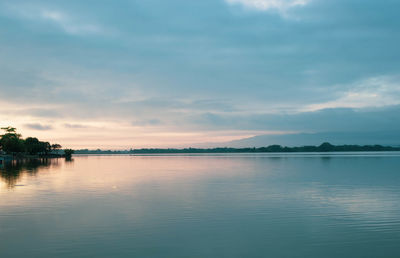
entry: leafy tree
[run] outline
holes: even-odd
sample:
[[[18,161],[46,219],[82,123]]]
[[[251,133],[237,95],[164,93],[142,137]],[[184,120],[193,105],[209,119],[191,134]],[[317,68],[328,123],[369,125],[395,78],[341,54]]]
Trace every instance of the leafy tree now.
[[[48,142],[40,142],[41,146],[41,149],[43,153],[47,155],[48,154],[51,152],[51,144]]]
[[[46,155],[52,151],[52,145],[48,142],[43,142],[38,139],[34,137],[29,137],[25,139],[25,140],[21,138],[21,134],[16,133],[16,128],[12,127],[5,127],[0,129],[5,130],[5,134],[0,135],[0,149],[10,154],[23,153],[27,153],[31,155],[44,154]],[[61,145],[57,144],[53,144],[54,149],[60,149]]]
[[[30,154],[32,155],[37,154],[41,149],[40,142],[37,138],[31,137],[27,137],[25,141],[25,151]]]
[[[22,139],[20,134],[16,133],[16,128],[10,127],[5,127],[0,129],[5,130],[5,134],[1,135],[0,136],[0,141],[1,149],[7,153],[14,153],[23,152],[24,150],[24,140]]]
[[[65,149],[64,151],[65,157],[67,160],[71,160],[72,155],[74,152],[74,150],[70,149]]]
[[[25,141],[25,151],[30,154],[32,155],[41,154],[47,154],[51,151],[51,147],[50,143],[46,142],[39,141],[37,138],[32,137],[28,137]]]
[[[7,133],[16,133],[16,128],[8,126],[9,127],[5,127],[1,128],[3,130]]]
[[[53,150],[57,151],[61,149],[63,147],[59,144],[52,144],[51,146],[51,150]]]

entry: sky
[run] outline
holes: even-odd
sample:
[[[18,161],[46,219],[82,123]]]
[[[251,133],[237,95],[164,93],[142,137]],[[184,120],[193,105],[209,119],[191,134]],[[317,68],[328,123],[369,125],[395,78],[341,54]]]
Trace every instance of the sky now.
[[[104,148],[117,149],[151,147],[178,147],[201,143],[225,142],[258,135],[333,132],[379,132],[385,130],[400,130],[400,15],[400,0],[205,0],[199,1],[177,0],[71,0],[67,1],[47,0],[0,0],[0,126],[15,126],[24,137],[33,136],[72,148]]]

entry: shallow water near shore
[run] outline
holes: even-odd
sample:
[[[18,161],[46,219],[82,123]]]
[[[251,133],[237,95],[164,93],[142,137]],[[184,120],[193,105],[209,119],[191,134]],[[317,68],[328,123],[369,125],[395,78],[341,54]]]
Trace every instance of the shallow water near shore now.
[[[160,155],[134,156],[75,156],[72,161],[56,159],[28,161],[5,165],[0,168],[0,257],[400,257],[400,152],[386,153],[285,154]]]

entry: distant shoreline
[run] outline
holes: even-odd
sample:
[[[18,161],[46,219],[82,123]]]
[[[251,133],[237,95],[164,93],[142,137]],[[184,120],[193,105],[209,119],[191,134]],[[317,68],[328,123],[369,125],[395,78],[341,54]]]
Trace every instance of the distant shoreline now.
[[[400,147],[396,147],[377,145],[333,145],[329,143],[324,143],[318,146],[285,147],[278,145],[271,145],[267,147],[251,148],[231,148],[227,147],[213,148],[182,148],[184,149],[170,148],[165,149],[159,148],[137,149],[123,150],[89,150],[87,149],[75,150],[74,154],[191,154],[214,153],[313,153],[336,152],[370,152],[393,151],[400,151]]]

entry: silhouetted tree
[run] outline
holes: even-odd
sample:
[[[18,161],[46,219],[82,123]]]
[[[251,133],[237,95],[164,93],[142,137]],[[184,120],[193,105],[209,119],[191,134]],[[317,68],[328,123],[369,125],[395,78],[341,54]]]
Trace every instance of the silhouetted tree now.
[[[51,150],[51,146],[49,142],[44,142],[40,141],[36,138],[32,137],[28,137],[25,141],[25,151],[30,154],[32,155],[41,154],[48,154]]]
[[[46,155],[50,153],[52,149],[57,150],[61,149],[61,145],[57,144],[52,145],[48,142],[39,141],[39,139],[35,137],[29,137],[25,139],[25,140],[21,138],[21,134],[16,133],[16,128],[8,126],[8,127],[0,128],[5,131],[6,134],[0,135],[0,150],[10,154],[25,153],[32,155],[38,155],[36,154]]]
[[[59,144],[52,144],[51,147],[52,150],[57,151],[61,149],[63,147]]]
[[[74,150],[70,149],[65,149],[64,151],[65,157],[67,160],[71,160],[72,155],[74,152]]]
[[[14,153],[23,152],[24,150],[24,140],[22,139],[20,134],[16,133],[16,128],[10,127],[5,127],[0,129],[5,130],[5,134],[1,135],[0,136],[0,141],[1,149],[7,153]]]
[[[32,155],[37,154],[41,149],[40,142],[37,138],[31,137],[27,137],[25,141],[25,151],[30,154]]]

